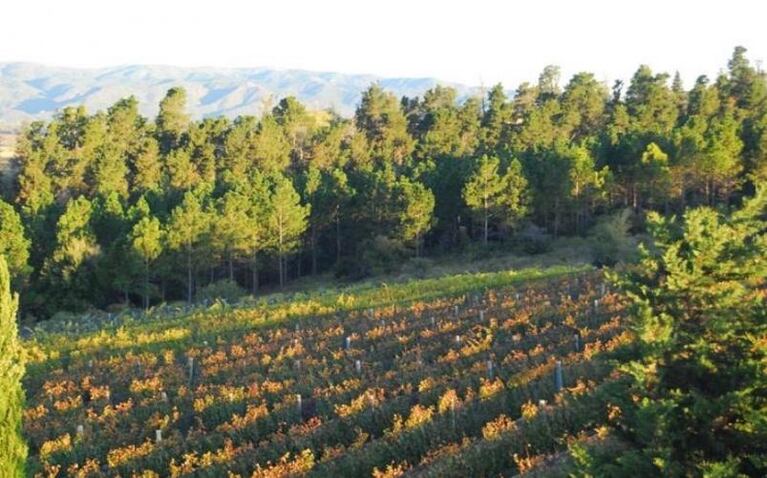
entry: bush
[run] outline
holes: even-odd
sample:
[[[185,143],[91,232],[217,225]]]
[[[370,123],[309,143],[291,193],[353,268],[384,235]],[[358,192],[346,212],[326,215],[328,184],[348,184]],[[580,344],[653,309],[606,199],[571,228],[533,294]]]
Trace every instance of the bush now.
[[[227,279],[222,280],[211,283],[200,289],[197,296],[198,300],[207,300],[212,301],[218,299],[222,299],[233,304],[248,293],[234,281]]]
[[[530,224],[512,238],[513,249],[522,253],[532,255],[545,253],[551,251],[552,240],[551,236],[546,233],[544,229],[533,224]]]
[[[368,274],[386,274],[398,271],[402,263],[408,256],[408,252],[399,240],[384,236],[375,236],[373,240],[368,242],[362,246],[362,262]]]
[[[629,234],[631,227],[631,212],[628,208],[601,219],[592,229],[589,234],[594,258],[594,264],[599,267],[606,266],[612,266],[620,262],[625,262],[631,260],[635,251],[635,245]]]
[[[433,267],[433,261],[427,258],[420,257],[416,258],[413,258],[406,262],[402,268],[402,273],[415,278],[425,278],[427,275],[427,271]]]

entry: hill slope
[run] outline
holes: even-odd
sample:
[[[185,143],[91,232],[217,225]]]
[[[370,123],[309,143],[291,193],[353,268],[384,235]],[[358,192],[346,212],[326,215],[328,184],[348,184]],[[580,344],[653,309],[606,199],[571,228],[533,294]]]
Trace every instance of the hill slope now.
[[[89,110],[102,110],[124,96],[134,95],[140,100],[142,113],[153,117],[157,111],[157,104],[171,86],[183,86],[188,90],[190,111],[195,118],[222,115],[258,114],[264,105],[289,95],[295,96],[311,109],[333,109],[345,116],[351,115],[363,89],[377,81],[386,89],[398,95],[416,96],[437,84],[448,84],[432,78],[383,78],[371,75],[260,68],[187,68],[167,66],[134,65],[95,69],[64,68],[25,63],[0,63],[0,126],[14,127],[23,121],[45,118],[64,106],[85,104]],[[452,84],[462,97],[479,91],[462,85]]]

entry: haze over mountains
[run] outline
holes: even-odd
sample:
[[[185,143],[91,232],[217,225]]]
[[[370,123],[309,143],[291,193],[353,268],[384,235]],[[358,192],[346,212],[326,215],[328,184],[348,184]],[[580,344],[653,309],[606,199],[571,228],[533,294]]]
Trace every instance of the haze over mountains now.
[[[373,82],[379,82],[381,86],[399,96],[421,95],[428,89],[438,84],[448,84],[457,88],[460,98],[476,93],[480,89],[441,81],[433,78],[383,78],[372,75],[261,68],[193,68],[166,66],[132,65],[94,69],[55,67],[29,63],[0,63],[0,127],[11,129],[18,127],[22,122],[48,118],[64,106],[85,104],[89,111],[104,110],[120,98],[134,94],[139,101],[142,114],[152,117],[156,114],[159,102],[171,86],[183,86],[188,92],[190,113],[196,118],[223,115],[233,117],[243,114],[259,114],[265,105],[274,105],[280,98],[290,95],[295,96],[311,109],[332,109],[346,117],[353,113],[362,91]]]

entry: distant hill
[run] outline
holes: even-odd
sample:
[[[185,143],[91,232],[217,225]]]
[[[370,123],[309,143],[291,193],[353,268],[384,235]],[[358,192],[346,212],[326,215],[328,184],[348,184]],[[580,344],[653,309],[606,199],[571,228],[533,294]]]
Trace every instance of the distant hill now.
[[[152,117],[156,114],[158,103],[171,86],[186,87],[189,97],[189,109],[195,118],[223,115],[232,117],[243,114],[259,114],[264,105],[275,104],[280,98],[290,95],[296,96],[311,109],[323,109],[332,108],[341,115],[349,116],[353,113],[362,91],[376,80],[381,86],[397,95],[417,96],[438,84],[455,86],[461,98],[477,93],[480,89],[439,81],[433,78],[384,78],[375,76],[298,70],[280,70],[264,68],[195,68],[137,65],[92,69],[65,68],[26,63],[0,63],[0,129],[13,129],[25,121],[48,118],[57,110],[70,105],[85,104],[89,111],[103,110],[120,98],[134,94],[139,100],[142,114]]]

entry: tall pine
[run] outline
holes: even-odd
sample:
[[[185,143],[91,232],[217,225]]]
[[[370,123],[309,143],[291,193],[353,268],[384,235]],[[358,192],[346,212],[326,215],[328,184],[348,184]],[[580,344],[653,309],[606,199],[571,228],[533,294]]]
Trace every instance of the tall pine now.
[[[18,296],[10,292],[10,276],[4,255],[0,255],[0,415],[0,468],[1,476],[10,478],[21,477],[25,476],[25,461],[27,454],[27,447],[22,436],[21,429],[24,394],[21,382],[24,372],[24,367],[18,335],[16,319],[16,313],[18,306]]]

